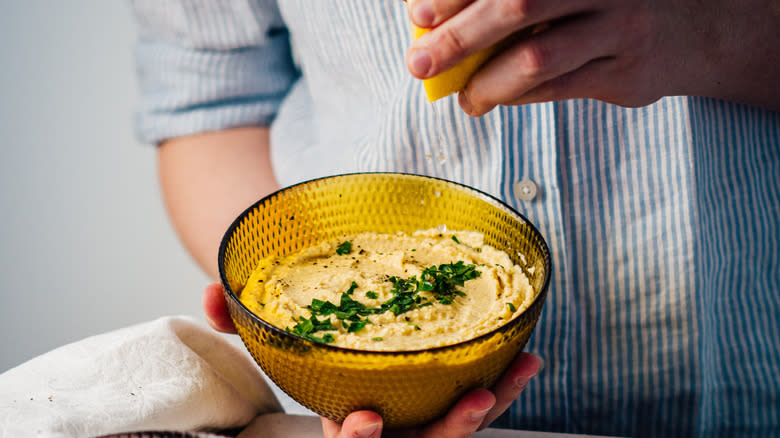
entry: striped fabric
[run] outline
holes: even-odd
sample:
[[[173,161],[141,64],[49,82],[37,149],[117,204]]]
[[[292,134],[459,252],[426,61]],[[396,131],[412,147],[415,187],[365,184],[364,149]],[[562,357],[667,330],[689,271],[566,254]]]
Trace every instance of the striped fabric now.
[[[350,171],[403,171],[442,177],[474,186],[505,200],[539,226],[553,251],[553,280],[542,318],[527,349],[546,358],[546,368],[498,423],[503,427],[626,436],[676,437],[780,436],[780,157],[780,114],[706,98],[672,97],[643,108],[627,109],[588,99],[514,107],[500,107],[480,119],[469,118],[460,111],[454,98],[428,104],[420,83],[406,72],[403,59],[411,35],[404,3],[397,0],[233,0],[229,2],[134,0],[139,27],[138,64],[142,98],[138,121],[139,137],[151,143],[175,136],[242,125],[272,125],[272,156],[278,180],[284,185],[319,176]],[[515,183],[529,178],[539,187],[539,194],[529,202],[515,196]]]

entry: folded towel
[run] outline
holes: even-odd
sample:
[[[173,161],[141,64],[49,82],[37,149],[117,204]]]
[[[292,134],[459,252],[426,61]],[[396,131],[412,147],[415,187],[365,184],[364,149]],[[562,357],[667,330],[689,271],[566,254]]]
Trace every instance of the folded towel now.
[[[224,430],[244,426],[260,413],[281,411],[281,407],[255,363],[246,354],[209,328],[187,317],[166,317],[160,319],[95,336],[48,352],[0,375],[0,437],[86,437],[127,431],[148,430]]]

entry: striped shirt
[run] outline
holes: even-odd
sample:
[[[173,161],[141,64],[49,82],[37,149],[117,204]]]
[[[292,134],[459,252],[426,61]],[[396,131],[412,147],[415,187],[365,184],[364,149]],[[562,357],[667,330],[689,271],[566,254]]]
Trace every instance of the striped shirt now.
[[[624,108],[592,100],[572,100],[515,107],[499,107],[481,118],[468,118],[453,97],[429,104],[420,83],[405,70],[404,56],[411,39],[406,7],[400,0],[282,0],[180,1],[134,0],[139,36],[136,54],[142,98],[137,121],[139,137],[152,144],[166,138],[245,125],[271,126],[272,158],[277,179],[283,186],[322,175],[356,171],[399,171],[430,175],[464,183],[503,199],[538,226],[552,249],[554,270],[547,303],[527,350],[545,357],[546,367],[498,423],[499,427],[628,436],[778,436],[780,420],[780,113],[707,98],[670,96],[644,108]],[[518,181],[531,180],[539,191],[533,199],[515,191]]]

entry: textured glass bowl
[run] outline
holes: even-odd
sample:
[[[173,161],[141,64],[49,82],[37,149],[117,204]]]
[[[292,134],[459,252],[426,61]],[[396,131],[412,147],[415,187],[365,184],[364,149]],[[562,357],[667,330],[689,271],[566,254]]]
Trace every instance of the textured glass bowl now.
[[[527,342],[539,316],[547,290],[551,268],[548,248],[542,236],[530,222],[500,201],[475,189],[441,179],[397,173],[362,173],[335,176],[309,181],[279,191],[261,200],[240,215],[224,235],[219,252],[219,269],[231,317],[246,347],[265,373],[292,398],[322,416],[339,421],[355,410],[370,409],[381,414],[387,428],[408,427],[427,423],[441,416],[465,393],[475,388],[492,386]],[[484,233],[485,243],[507,252],[515,263],[523,267],[536,295],[531,306],[515,318],[492,332],[459,344],[417,351],[385,352],[346,349],[309,341],[271,325],[250,312],[239,300],[242,289],[261,259],[274,255],[283,255],[348,234],[370,231],[385,233],[405,232],[446,226],[447,230],[472,230]]]

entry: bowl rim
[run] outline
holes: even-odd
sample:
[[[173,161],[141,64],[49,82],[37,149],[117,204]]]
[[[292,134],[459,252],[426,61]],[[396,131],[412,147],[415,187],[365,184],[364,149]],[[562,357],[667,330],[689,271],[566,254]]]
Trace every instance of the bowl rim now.
[[[262,326],[283,337],[315,347],[339,353],[351,354],[387,356],[410,356],[428,354],[453,349],[461,348],[469,344],[476,343],[512,328],[532,308],[538,305],[540,300],[544,300],[549,286],[552,266],[552,258],[546,239],[534,224],[526,217],[500,199],[481,190],[465,184],[438,177],[402,172],[349,172],[308,179],[277,190],[265,196],[248,207],[235,218],[222,237],[218,253],[218,266],[220,279],[223,291],[243,312]],[[227,279],[223,261],[230,238],[249,213],[270,198],[290,189],[322,180],[355,175],[383,175],[404,176],[434,180],[455,185],[474,192],[479,195],[484,197],[522,219],[540,239],[545,261],[545,277],[539,292],[528,306],[516,316],[495,329],[473,338],[453,344],[422,349],[408,350],[369,350],[341,347],[309,340],[280,328],[262,319],[244,305],[230,286]]]

